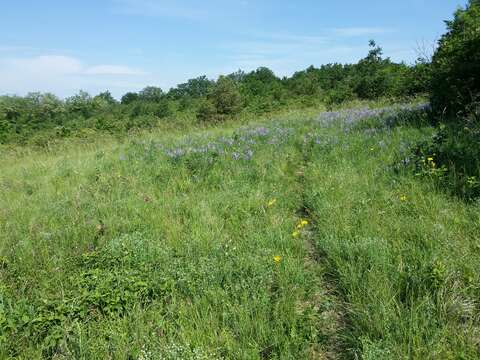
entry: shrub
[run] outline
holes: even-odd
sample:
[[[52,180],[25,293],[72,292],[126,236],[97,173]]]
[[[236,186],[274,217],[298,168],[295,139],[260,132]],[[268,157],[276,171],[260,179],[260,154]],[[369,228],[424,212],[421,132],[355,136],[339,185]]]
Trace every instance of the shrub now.
[[[440,39],[438,49],[433,57],[432,66],[433,73],[431,93],[431,103],[434,110],[437,114],[443,114],[453,120],[455,116],[466,116],[480,99],[480,1],[471,0],[466,9],[458,9],[452,21],[447,21],[448,32]]]
[[[418,173],[433,175],[443,185],[456,194],[467,199],[471,199],[480,196],[480,56],[480,1],[472,0],[465,9],[458,9],[452,21],[447,22],[448,30],[442,37],[432,63],[431,103],[436,123],[441,123],[437,132],[431,141],[420,145],[416,152],[416,165]]]
[[[209,100],[214,104],[216,112],[221,115],[232,115],[237,114],[241,110],[242,104],[242,100],[240,92],[237,85],[233,80],[229,78],[224,76],[220,76],[212,92],[209,96]]]
[[[161,99],[156,105],[155,112],[154,110],[154,115],[158,117],[159,118],[164,118],[169,116],[173,114],[172,103],[165,99]]]
[[[78,114],[86,118],[92,115],[95,108],[93,99],[88,93],[84,91],[80,91],[79,93],[73,96],[66,99],[66,103],[67,111],[69,112]]]
[[[331,89],[326,92],[325,102],[329,105],[338,104],[340,104],[346,101],[351,100],[355,97],[353,90],[349,85],[345,83],[342,83]]]
[[[137,93],[129,92],[124,95],[123,95],[121,99],[121,103],[127,105],[138,100],[139,99],[139,95]]]
[[[418,94],[428,94],[430,87],[430,83],[432,75],[431,67],[431,63],[425,59],[419,58],[416,63],[413,67],[407,68],[406,72],[402,78],[402,84],[401,95],[405,96],[410,97],[414,96]]]
[[[134,118],[128,119],[127,123],[126,121],[127,127],[126,125],[127,130],[134,128],[151,128],[155,127],[158,123],[158,119],[156,116],[152,115],[141,115]]]
[[[468,126],[462,126],[452,123],[441,125],[431,140],[418,145],[414,151],[412,165],[418,175],[430,177],[434,179],[441,187],[454,194],[466,200],[472,200],[480,196],[480,159],[479,155],[480,133],[480,127],[478,123],[473,122]]]
[[[210,80],[205,76],[201,76],[196,78],[188,80],[187,83],[180,84],[176,87],[171,89],[170,90],[167,95],[169,98],[178,100],[188,98],[198,99],[199,98],[206,97],[214,86],[214,81]]]
[[[117,103],[117,102],[113,97],[109,91],[104,91],[106,92],[103,92],[94,97],[94,100],[97,99],[103,100],[106,104],[112,105]]]
[[[385,95],[387,91],[388,81],[387,74],[384,70],[384,66],[390,61],[382,59],[382,49],[376,45],[376,43],[372,40],[369,44],[371,48],[368,55],[364,59],[360,60],[355,69],[355,92],[359,98],[366,99],[374,99]]]
[[[212,102],[208,100],[204,100],[200,105],[197,111],[197,118],[198,120],[203,122],[210,121],[214,121],[216,118],[217,113],[216,110],[215,106]]]
[[[211,122],[222,121],[230,117],[239,113],[242,107],[242,97],[236,82],[230,77],[220,76],[213,89],[208,95],[206,99],[201,102],[196,114],[199,121],[213,121]]]
[[[138,95],[139,100],[147,101],[152,102],[157,102],[161,101],[164,96],[164,94],[161,88],[152,86],[147,86],[149,87],[145,87],[143,90],[142,89]]]

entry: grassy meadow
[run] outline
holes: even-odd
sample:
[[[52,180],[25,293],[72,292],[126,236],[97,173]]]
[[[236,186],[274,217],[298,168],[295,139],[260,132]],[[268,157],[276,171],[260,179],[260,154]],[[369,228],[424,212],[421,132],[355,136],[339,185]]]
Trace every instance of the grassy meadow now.
[[[111,139],[84,144],[65,144],[49,150],[7,151],[0,158],[0,358],[42,359],[478,359],[480,355],[479,301],[480,297],[480,203],[468,203],[439,190],[433,178],[416,176],[401,165],[414,144],[430,137],[434,129],[415,120],[416,106],[391,106],[382,110],[362,107],[331,112],[298,111],[268,119],[171,132],[155,131],[120,141]]]

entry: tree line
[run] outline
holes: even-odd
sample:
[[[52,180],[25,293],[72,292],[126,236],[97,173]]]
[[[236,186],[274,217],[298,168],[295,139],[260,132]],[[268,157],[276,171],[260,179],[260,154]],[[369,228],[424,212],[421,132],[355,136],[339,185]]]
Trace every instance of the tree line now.
[[[375,42],[371,40],[369,54],[355,64],[330,64],[317,67],[312,66],[289,77],[280,78],[270,69],[262,67],[250,72],[239,71],[213,80],[203,76],[192,79],[165,92],[159,87],[149,86],[138,92],[127,92],[118,102],[107,90],[93,97],[84,91],[63,100],[50,93],[31,93],[25,96],[0,96],[0,143],[32,143],[40,145],[47,143],[52,137],[65,137],[73,134],[81,135],[90,131],[103,131],[123,133],[132,129],[154,127],[161,121],[169,121],[181,113],[189,116],[193,121],[216,122],[235,117],[242,113],[260,114],[291,107],[304,107],[326,104],[330,106],[355,99],[367,99],[411,97],[428,92],[430,73],[430,63],[421,58],[413,65],[394,62],[383,55],[382,50]]]

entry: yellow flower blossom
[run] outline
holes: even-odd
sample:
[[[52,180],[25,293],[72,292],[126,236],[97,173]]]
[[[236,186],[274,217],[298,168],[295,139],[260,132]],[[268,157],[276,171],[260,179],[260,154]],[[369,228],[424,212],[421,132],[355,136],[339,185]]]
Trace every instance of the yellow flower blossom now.
[[[302,220],[297,224],[296,228],[299,229],[301,229],[307,225],[308,225],[308,221],[306,220]]]
[[[434,160],[433,157],[429,157],[428,156],[427,161],[432,162]]]
[[[401,201],[404,202],[408,199],[407,198],[406,195],[401,195],[400,198]]]
[[[300,232],[298,231],[294,231],[292,234],[293,237],[295,238],[300,236]]]
[[[276,204],[277,200],[275,199],[270,200],[267,204],[267,207],[271,207]]]
[[[281,262],[282,258],[280,255],[277,255],[273,256],[273,259],[276,264],[279,264]]]

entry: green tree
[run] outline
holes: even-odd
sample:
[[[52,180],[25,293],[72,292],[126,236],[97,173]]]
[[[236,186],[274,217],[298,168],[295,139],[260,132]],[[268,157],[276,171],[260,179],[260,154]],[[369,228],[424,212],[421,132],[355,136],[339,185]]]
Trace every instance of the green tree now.
[[[139,97],[138,93],[130,92],[128,92],[122,96],[121,101],[122,104],[127,105],[132,103],[138,100],[139,98]]]
[[[180,84],[175,88],[170,89],[168,93],[169,97],[177,100],[185,98],[193,98],[195,99],[207,96],[214,86],[214,81],[210,80],[204,75],[193,79],[189,79],[186,83]]]
[[[150,86],[148,86],[139,92],[138,96],[139,100],[146,101],[157,102],[161,101],[164,95],[164,93],[162,89],[158,87]]]
[[[469,199],[480,197],[480,84],[480,1],[476,0],[468,3],[467,7],[456,11],[452,21],[447,21],[447,32],[441,39],[432,60],[431,103],[435,122],[440,123],[435,135],[430,143],[419,147],[421,155],[433,156],[437,168],[443,171],[439,180],[450,190],[464,198]]]
[[[212,102],[212,101],[206,99],[201,102],[196,114],[198,120],[202,122],[215,121],[217,120],[217,112],[215,106]]]
[[[431,104],[434,111],[439,114],[464,116],[478,108],[480,100],[480,0],[471,0],[465,9],[457,10],[452,21],[446,21],[448,30],[440,39],[438,48],[433,57],[432,66],[432,73]]]
[[[212,92],[209,96],[209,100],[211,100],[215,107],[217,113],[221,115],[233,115],[237,113],[241,110],[242,104],[242,98],[237,84],[231,79],[225,76],[220,76]]]
[[[85,118],[87,118],[92,115],[94,108],[94,103],[92,98],[90,94],[80,89],[79,93],[73,96],[66,99],[67,110],[73,113],[79,114]]]
[[[111,95],[110,91],[107,90],[98,94],[95,98],[100,99],[107,103],[107,104],[112,105],[117,103],[116,99]]]
[[[388,78],[385,71],[386,65],[390,64],[389,58],[385,60],[382,58],[383,50],[372,40],[370,40],[369,45],[371,49],[366,57],[358,62],[355,68],[355,91],[359,98],[368,99],[374,99],[386,95],[388,88]]]

